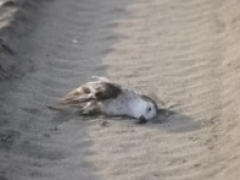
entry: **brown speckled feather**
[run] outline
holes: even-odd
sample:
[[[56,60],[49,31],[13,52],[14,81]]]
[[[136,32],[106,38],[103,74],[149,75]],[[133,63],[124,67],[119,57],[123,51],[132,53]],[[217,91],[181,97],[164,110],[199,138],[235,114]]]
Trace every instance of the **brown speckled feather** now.
[[[68,104],[70,105],[83,103],[94,102],[99,102],[104,101],[110,99],[116,98],[122,91],[122,90],[120,87],[113,83],[105,81],[98,81],[94,82],[90,82],[85,84],[84,85],[77,88],[70,92],[64,97],[60,100],[60,104]]]

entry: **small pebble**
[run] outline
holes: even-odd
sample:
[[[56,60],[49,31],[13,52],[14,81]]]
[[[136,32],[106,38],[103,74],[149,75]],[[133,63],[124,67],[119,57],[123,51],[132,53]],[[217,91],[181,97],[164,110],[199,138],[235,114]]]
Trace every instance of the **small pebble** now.
[[[78,40],[76,39],[74,39],[72,40],[73,44],[77,44],[78,42]]]
[[[106,121],[102,121],[100,124],[101,126],[106,127],[108,124],[108,122]]]

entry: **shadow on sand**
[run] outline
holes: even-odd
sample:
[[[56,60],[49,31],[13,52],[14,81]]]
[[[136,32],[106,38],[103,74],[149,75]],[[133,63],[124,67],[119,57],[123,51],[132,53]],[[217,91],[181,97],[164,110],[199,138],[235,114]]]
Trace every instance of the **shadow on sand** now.
[[[178,133],[194,131],[201,129],[201,127],[202,127],[200,123],[195,121],[189,116],[173,110],[164,109],[160,109],[162,110],[159,110],[159,114],[158,116],[151,124],[153,124],[155,128],[159,128],[162,130],[168,131],[174,133]],[[151,126],[153,125],[149,125]]]
[[[77,117],[79,120],[86,121],[97,121],[101,118],[101,122],[99,122],[102,126],[106,126],[112,122],[110,121],[123,121],[130,124],[135,123],[137,127],[138,126],[142,126],[158,128],[161,130],[167,131],[173,133],[178,133],[195,131],[201,129],[202,125],[198,122],[195,121],[190,117],[182,113],[172,110],[165,109],[161,109],[160,111],[159,109],[159,114],[156,119],[147,123],[139,124],[139,120],[137,120],[124,116],[117,116],[95,115],[82,115],[75,111],[60,111],[55,114],[55,118],[51,119],[57,124],[61,124],[65,122],[70,121],[73,117]]]

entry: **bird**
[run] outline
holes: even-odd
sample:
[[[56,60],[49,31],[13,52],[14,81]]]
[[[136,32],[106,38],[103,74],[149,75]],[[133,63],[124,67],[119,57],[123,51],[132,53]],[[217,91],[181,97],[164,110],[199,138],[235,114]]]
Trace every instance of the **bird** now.
[[[115,116],[127,116],[136,119],[138,124],[144,124],[153,119],[157,117],[158,111],[158,106],[155,100],[149,96],[145,95],[140,92],[121,85],[115,82],[109,80],[108,78],[104,77],[93,76],[93,81],[87,82],[67,93],[64,97],[59,100],[58,105],[68,106],[72,106],[76,108],[80,111],[82,115],[86,115],[101,114]],[[49,107],[53,109],[53,107]]]

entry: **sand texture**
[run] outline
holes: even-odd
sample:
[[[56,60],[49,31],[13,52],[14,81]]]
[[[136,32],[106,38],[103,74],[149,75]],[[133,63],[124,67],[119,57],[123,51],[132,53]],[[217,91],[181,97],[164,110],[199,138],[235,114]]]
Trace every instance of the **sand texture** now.
[[[14,14],[16,10],[20,10],[20,15],[1,21],[0,62],[0,148],[0,180],[67,180],[211,180],[239,180],[240,171],[240,115],[240,80],[240,49],[240,2],[236,0],[225,1],[221,0],[120,0],[50,0],[42,2],[35,1],[26,5],[12,4],[0,8],[5,12]],[[134,120],[108,117],[83,117],[73,113],[51,111],[45,106],[53,103],[71,89],[89,80],[92,75],[106,76],[118,82],[146,92],[153,92],[165,102],[165,106],[171,113],[160,115],[158,119],[145,125],[136,125]],[[6,13],[0,13],[1,18]]]

